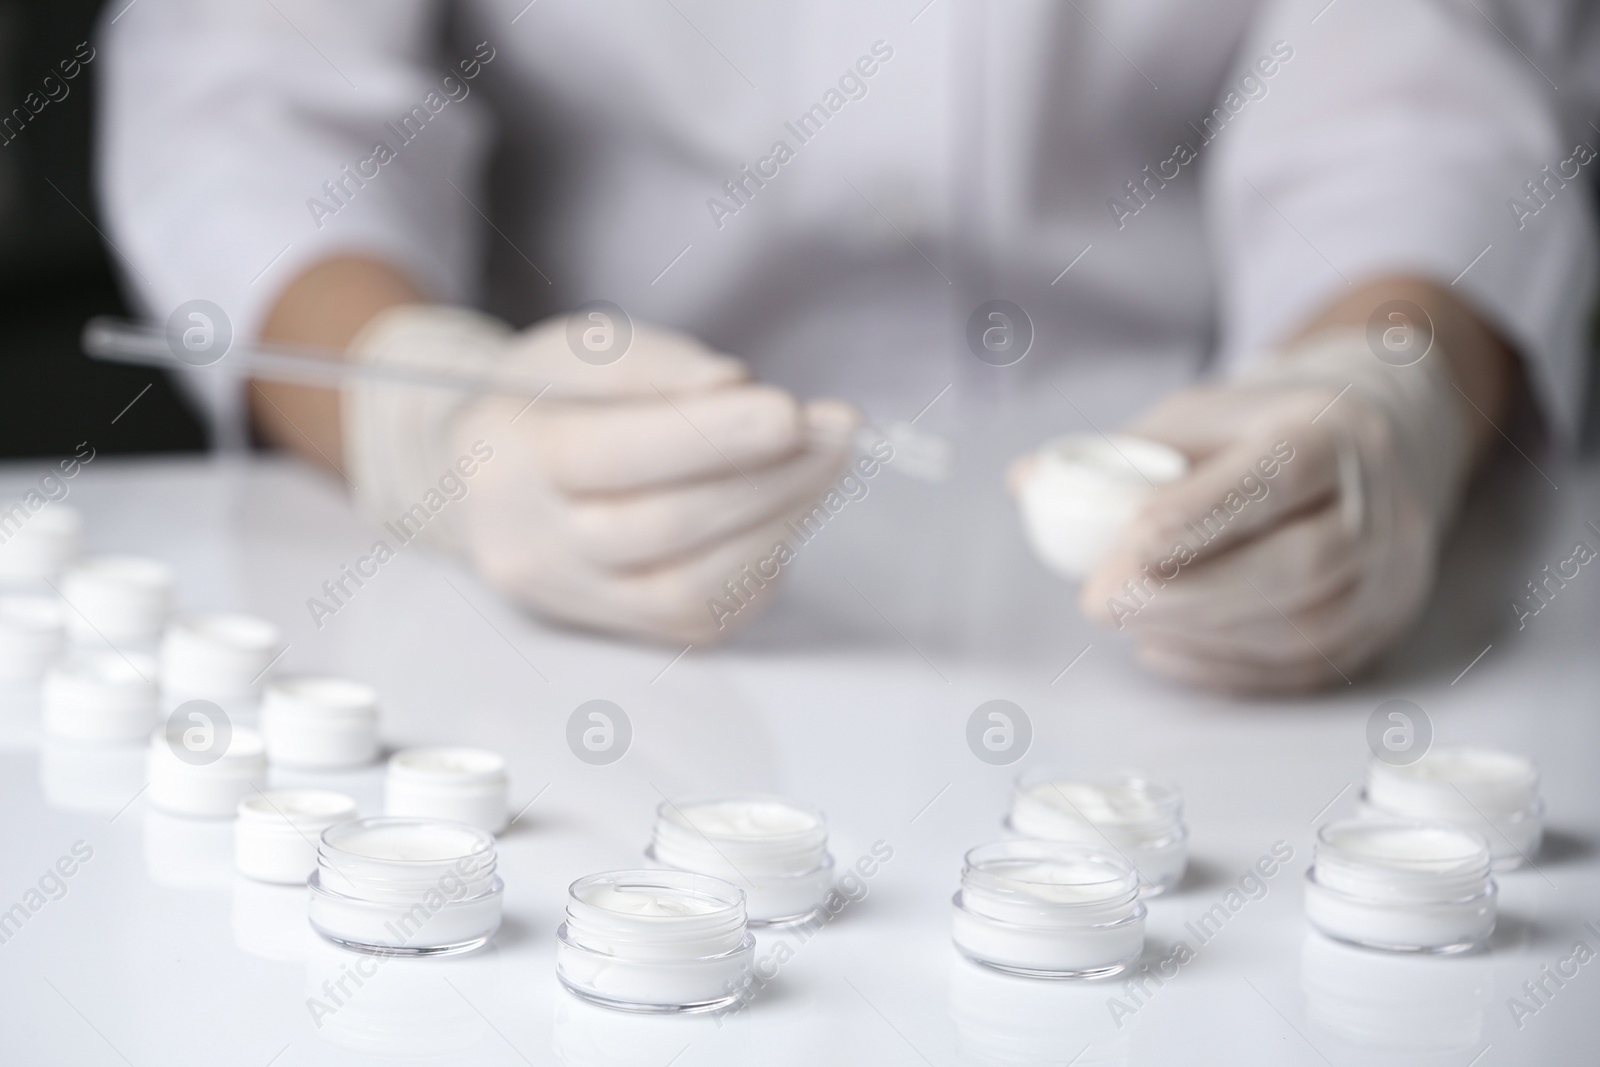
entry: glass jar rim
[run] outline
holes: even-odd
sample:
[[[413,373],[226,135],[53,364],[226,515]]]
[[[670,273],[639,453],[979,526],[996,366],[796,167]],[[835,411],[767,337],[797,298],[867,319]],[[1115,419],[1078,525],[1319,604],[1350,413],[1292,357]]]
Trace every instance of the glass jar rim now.
[[[1086,889],[1105,888],[1106,896],[1076,902],[1042,902],[1051,908],[1098,907],[1126,896],[1137,897],[1140,881],[1137,869],[1123,857],[1107,849],[1076,843],[1022,838],[977,846],[965,853],[962,886],[980,886],[989,890],[1026,895],[1031,887],[1052,888],[1077,887]],[[1068,882],[1043,882],[1009,876],[1000,869],[1013,864],[1057,864],[1074,868],[1099,867],[1107,873],[1105,877]]]
[[[1482,873],[1487,874],[1490,868],[1492,851],[1486,838],[1473,830],[1452,822],[1384,817],[1360,817],[1332,821],[1317,828],[1315,864],[1329,858],[1352,866],[1372,868],[1397,876],[1435,877]],[[1437,838],[1454,839],[1461,847],[1458,851],[1435,857],[1412,858],[1378,854],[1351,847],[1353,839],[1399,833],[1429,834]]]
[[[322,831],[320,848],[343,857],[348,857],[367,862],[394,866],[404,869],[418,869],[432,865],[449,864],[484,856],[492,857],[495,849],[495,838],[488,832],[465,823],[406,816],[372,816],[340,822]],[[398,829],[404,827],[443,828],[473,843],[471,848],[453,855],[425,858],[390,858],[352,850],[340,842],[351,834],[368,829]]]
[[[1179,813],[1182,807],[1182,792],[1178,786],[1149,777],[1138,771],[1129,769],[1119,769],[1092,775],[1073,775],[1048,767],[1035,767],[1018,774],[1013,785],[1013,796],[1032,796],[1039,787],[1058,783],[1062,784],[1125,788],[1134,790],[1157,806],[1163,815]]]
[[[575,904],[602,914],[618,916],[629,922],[654,923],[682,922],[687,918],[705,921],[745,914],[746,900],[744,891],[729,881],[709,875],[666,868],[662,869],[629,869],[601,872],[575,880],[568,887],[568,911]],[[709,900],[717,905],[713,910],[688,917],[669,915],[656,916],[614,912],[591,903],[582,896],[583,891],[598,886],[621,887],[633,889],[664,889],[673,893]]]

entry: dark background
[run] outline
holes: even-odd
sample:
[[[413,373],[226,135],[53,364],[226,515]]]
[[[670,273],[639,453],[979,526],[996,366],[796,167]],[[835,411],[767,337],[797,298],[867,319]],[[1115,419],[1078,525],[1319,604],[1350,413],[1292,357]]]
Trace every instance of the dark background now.
[[[206,447],[206,434],[194,411],[162,371],[94,362],[81,353],[77,337],[84,321],[96,314],[128,315],[128,307],[101,236],[89,162],[95,106],[94,90],[101,63],[99,56],[70,81],[66,98],[48,103],[8,144],[0,145],[0,457],[70,454],[85,439],[100,453],[193,451]],[[30,91],[43,95],[41,84],[87,38],[102,5],[101,0],[0,0],[0,117],[9,116]]]

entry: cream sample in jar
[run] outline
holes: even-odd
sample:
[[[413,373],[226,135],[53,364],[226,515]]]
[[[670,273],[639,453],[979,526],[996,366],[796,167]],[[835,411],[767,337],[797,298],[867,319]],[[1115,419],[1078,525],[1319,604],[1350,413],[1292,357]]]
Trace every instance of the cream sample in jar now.
[[[582,999],[619,1010],[653,1013],[687,1013],[720,1010],[741,1002],[749,989],[755,939],[748,931],[744,895],[736,886],[716,878],[677,870],[613,871],[580,879],[570,886],[565,921],[557,931],[557,975],[563,986]]]
[[[295,789],[266,791],[248,796],[239,803],[235,828],[235,865],[239,873],[258,881],[283,884],[304,884],[317,865],[317,848],[322,832],[331,826],[356,818],[358,808],[354,799],[342,793],[322,790]]]
[[[261,728],[272,763],[299,768],[331,769],[358,766],[372,762],[377,756],[377,694],[369,685],[332,677],[292,677],[276,680],[267,686],[261,706]]]
[[[1452,953],[1474,948],[1487,940],[1495,925],[1497,888],[1491,876],[1490,849],[1482,836],[1450,823],[1359,817],[1332,823],[1319,828],[1313,866],[1308,870],[1304,905],[1309,923],[1327,936],[1364,947],[1407,952]]]
[[[1369,761],[1361,800],[1363,813],[1396,818],[1448,821],[1480,833],[1489,841],[1495,869],[1520,867],[1537,852],[1542,838],[1544,805],[1539,793],[1539,773],[1529,759],[1488,747],[1435,748],[1411,764],[1397,767],[1374,757]]]
[[[665,801],[658,807],[653,839],[646,856],[666,866],[720,878],[739,887],[745,894],[749,924],[753,927],[789,925],[806,921],[816,915],[833,883],[833,860],[827,849],[826,823],[821,812],[807,805],[768,796],[740,796],[713,800]]]
[[[41,697],[43,728],[56,737],[76,742],[116,744],[142,741],[148,737],[156,724],[158,700],[155,658],[137,653],[80,649],[49,669],[44,680]]]
[[[503,885],[496,873],[497,861],[493,835],[471,826],[428,819],[379,817],[343,821],[323,831],[317,854],[317,868],[310,879],[310,924],[323,938],[349,948],[385,955],[441,955],[468,951],[484,945],[501,924]]]
[[[1014,785],[1010,811],[1003,825],[1008,834],[1044,840],[1071,841],[1114,851],[1124,856],[1140,873],[1145,895],[1156,895],[1174,887],[1181,879],[1187,865],[1188,831],[1183,819],[1181,794],[1176,787],[1153,782],[1130,772],[1099,779],[1074,779],[1045,770],[1026,773]]]
[[[1059,437],[1044,444],[1030,458],[1016,492],[1027,539],[1037,557],[1060,576],[1079,580],[1090,572],[1115,543],[1118,536],[1157,487],[1182,479],[1190,468],[1183,454],[1159,442],[1123,435],[1078,434]]]
[[[174,585],[173,570],[163,562],[134,556],[100,556],[87,559],[69,568],[62,579],[61,593],[71,607],[67,617],[68,631],[75,640],[92,643],[102,638],[117,646],[152,646],[159,637],[170,609]]]
[[[1139,899],[1139,874],[1114,853],[1074,843],[1018,839],[982,846],[967,853],[960,888],[953,898],[953,939],[959,951],[974,962],[1001,971],[1034,978],[1099,978],[1119,973],[1137,960],[1143,949],[1146,910]]]
[[[413,816],[466,823],[496,835],[507,826],[508,784],[504,759],[496,753],[471,748],[431,747],[403,750],[390,758],[385,779],[385,813],[392,816]]]

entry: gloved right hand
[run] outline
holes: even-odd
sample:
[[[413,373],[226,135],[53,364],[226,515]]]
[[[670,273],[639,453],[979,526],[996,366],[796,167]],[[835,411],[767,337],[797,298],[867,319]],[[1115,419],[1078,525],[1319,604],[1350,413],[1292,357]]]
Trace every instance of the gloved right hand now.
[[[460,328],[459,360],[523,378],[552,382],[549,392],[533,404],[515,397],[477,397],[433,419],[432,433],[449,446],[433,453],[435,467],[468,453],[479,439],[494,449],[493,460],[478,467],[451,526],[454,538],[491,582],[525,605],[566,623],[677,643],[704,643],[725,636],[771,599],[777,577],[751,576],[785,536],[782,523],[809,509],[846,464],[859,415],[843,402],[801,404],[780,389],[750,382],[745,365],[674,332],[637,326],[626,356],[604,367],[585,363],[567,345],[567,317],[556,317],[512,338],[484,317],[451,309],[411,308],[387,314],[446,316],[400,329],[385,343],[380,323],[366,348],[410,349],[414,337],[437,361],[451,320]]]

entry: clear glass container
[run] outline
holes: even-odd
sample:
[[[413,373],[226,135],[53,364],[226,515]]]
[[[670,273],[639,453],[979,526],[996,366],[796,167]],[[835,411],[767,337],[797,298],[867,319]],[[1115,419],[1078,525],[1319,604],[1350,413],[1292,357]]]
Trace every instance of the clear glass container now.
[[[1539,792],[1539,772],[1527,758],[1487,747],[1435,748],[1410,765],[1396,766],[1374,758],[1369,760],[1359,810],[1363,815],[1451,822],[1483,835],[1489,841],[1494,869],[1503,870],[1520,867],[1535,855],[1542,841],[1544,804]]]
[[[496,873],[495,841],[491,833],[463,824],[416,818],[375,817],[352,820],[325,829],[317,852],[317,870],[311,875],[309,916],[312,927],[325,939],[352,949],[386,955],[439,955],[469,951],[484,945],[501,925],[503,885]]]
[[[953,939],[960,953],[983,966],[1025,977],[1059,979],[1108,977],[1122,972],[1138,959],[1143,949],[1146,911],[1139,897],[1139,874],[1126,860],[1112,852],[1075,843],[1018,839],[981,846],[967,853],[960,888],[953,898]]]
[[[646,850],[647,857],[668,867],[721,878],[739,887],[745,893],[748,922],[752,928],[782,927],[805,922],[816,916],[833,884],[834,861],[827,849],[827,829],[823,814],[814,807],[775,797],[742,796],[704,800],[665,801],[658,807],[652,842]]]
[[[678,1014],[721,1010],[741,1003],[750,987],[755,940],[748,930],[744,893],[734,885],[713,877],[677,870],[642,870],[601,873],[581,879],[570,885],[565,921],[557,931],[557,975],[564,987],[580,998],[606,1007],[635,1012]]]
[[[1360,946],[1391,951],[1445,954],[1470,950],[1483,944],[1494,930],[1497,888],[1492,878],[1489,845],[1481,835],[1450,823],[1357,817],[1328,824],[1318,830],[1314,862],[1307,874],[1305,906],[1309,923],[1328,937]]]
[[[1151,781],[1133,772],[1121,772],[1102,778],[1074,778],[1038,768],[1019,777],[1014,786],[1010,811],[1002,826],[1007,836],[1079,843],[1120,853],[1140,874],[1144,896],[1155,896],[1179,884],[1186,868],[1189,832],[1183,820],[1182,796],[1177,787]]]

